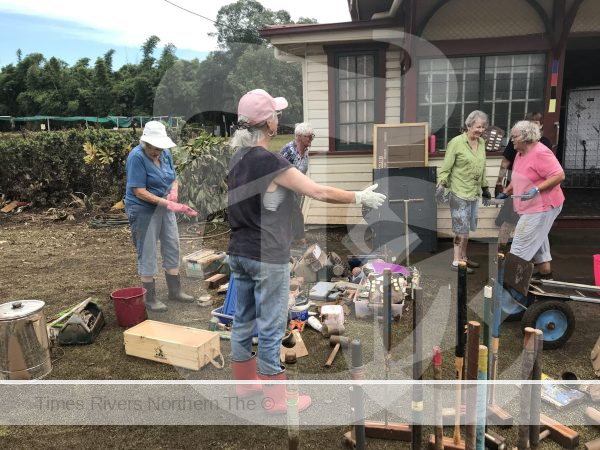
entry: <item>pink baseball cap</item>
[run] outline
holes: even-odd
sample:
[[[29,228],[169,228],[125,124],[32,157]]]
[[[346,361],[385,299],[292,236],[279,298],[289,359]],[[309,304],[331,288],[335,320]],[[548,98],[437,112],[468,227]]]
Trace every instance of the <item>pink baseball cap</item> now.
[[[261,89],[255,89],[245,94],[240,100],[238,106],[238,117],[243,116],[248,119],[249,126],[256,125],[269,119],[275,112],[287,108],[288,104],[287,100],[282,97],[273,98],[269,93]]]

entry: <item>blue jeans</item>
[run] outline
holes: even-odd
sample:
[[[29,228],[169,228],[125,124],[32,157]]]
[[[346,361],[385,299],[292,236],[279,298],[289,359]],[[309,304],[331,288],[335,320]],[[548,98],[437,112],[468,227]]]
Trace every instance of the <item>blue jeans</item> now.
[[[289,277],[289,264],[276,264],[266,263],[239,256],[229,255],[229,262],[235,282],[236,294],[235,311],[232,330],[231,344],[233,361],[241,362],[250,359],[252,354],[252,336],[257,326],[259,343],[258,350],[258,372],[263,375],[274,375],[283,372],[280,362],[280,346],[285,333],[288,313]]]
[[[131,229],[132,239],[137,251],[138,259],[138,275],[143,276],[154,276],[157,272],[157,241],[160,240],[160,246],[164,269],[171,269],[178,268],[180,264],[180,256],[179,237],[175,213],[161,207],[149,208],[135,204],[126,206],[126,211]]]

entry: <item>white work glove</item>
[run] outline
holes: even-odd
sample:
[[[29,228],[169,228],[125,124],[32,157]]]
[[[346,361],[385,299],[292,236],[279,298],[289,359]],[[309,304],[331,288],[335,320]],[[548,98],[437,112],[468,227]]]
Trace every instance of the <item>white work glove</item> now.
[[[378,184],[374,184],[361,191],[355,192],[355,198],[357,204],[361,204],[370,208],[376,209],[384,203],[386,196],[383,194],[375,192],[374,191],[378,186]]]

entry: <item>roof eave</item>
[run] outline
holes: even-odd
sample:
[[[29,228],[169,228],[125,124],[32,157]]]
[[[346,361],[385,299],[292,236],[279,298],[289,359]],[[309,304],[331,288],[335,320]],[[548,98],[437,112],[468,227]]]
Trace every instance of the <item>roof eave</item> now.
[[[387,18],[386,19],[370,20],[354,22],[345,22],[326,24],[297,25],[281,26],[275,26],[264,28],[259,31],[260,36],[265,38],[294,35],[301,35],[324,32],[329,32],[364,29],[373,28],[371,29],[397,27],[399,26],[398,20]]]

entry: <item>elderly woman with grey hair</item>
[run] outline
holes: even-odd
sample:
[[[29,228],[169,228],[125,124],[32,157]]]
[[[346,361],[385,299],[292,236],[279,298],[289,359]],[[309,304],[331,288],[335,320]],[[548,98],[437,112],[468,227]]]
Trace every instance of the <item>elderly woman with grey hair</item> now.
[[[146,290],[145,303],[147,309],[160,312],[167,310],[167,306],[156,297],[155,284],[155,276],[157,272],[157,241],[161,243],[160,248],[170,300],[191,303],[195,298],[182,291],[179,272],[180,262],[180,250],[178,229],[175,213],[181,213],[192,217],[197,215],[196,211],[188,206],[178,202],[178,183],[170,149],[176,145],[168,136],[164,125],[157,121],[149,121],[145,126],[139,144],[128,155],[126,166],[126,184],[125,207],[131,229],[132,239],[138,254],[138,270],[143,286]]]
[[[295,139],[284,145],[284,146],[279,153],[305,175],[308,172],[309,160],[308,150],[315,136],[313,128],[309,123],[304,122],[296,125],[295,128]]]
[[[306,175],[309,167],[309,157],[308,150],[315,136],[313,128],[309,123],[304,122],[295,125],[295,139],[284,145],[280,152],[280,154],[302,173]],[[303,195],[295,195],[295,200],[298,208],[294,208],[292,224],[292,234],[294,240],[298,240],[305,244],[304,233],[304,218],[302,212]]]
[[[443,163],[438,173],[438,188],[435,193],[437,199],[444,195],[445,189],[449,189],[449,199],[452,221],[452,228],[455,235],[454,242],[454,256],[451,269],[457,271],[459,261],[464,260],[467,264],[467,273],[472,274],[480,264],[467,258],[467,246],[470,231],[475,231],[477,224],[478,202],[480,195],[486,205],[491,198],[486,177],[486,162],[485,143],[482,137],[488,123],[488,117],[483,111],[475,110],[470,113],[465,122],[467,131],[451,140],[448,144]]]
[[[556,218],[559,214],[565,199],[560,184],[565,178],[564,172],[554,153],[547,147],[540,142],[541,134],[539,126],[531,121],[518,121],[511,130],[511,138],[517,153],[513,167],[511,182],[497,198],[505,198],[512,193],[514,209],[520,216],[515,231],[510,253],[526,261],[532,261],[537,266],[539,279],[552,279],[551,264],[551,258],[548,234]]]

